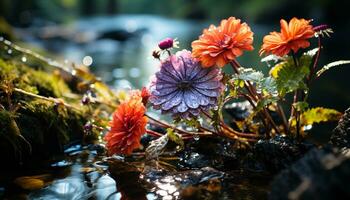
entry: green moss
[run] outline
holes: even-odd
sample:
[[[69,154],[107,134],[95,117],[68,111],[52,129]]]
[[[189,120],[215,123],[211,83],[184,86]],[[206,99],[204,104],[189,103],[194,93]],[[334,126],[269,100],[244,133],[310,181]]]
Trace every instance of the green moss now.
[[[32,93],[37,94],[48,97],[52,97],[59,98],[64,97],[64,94],[72,92],[64,81],[60,76],[59,73],[49,73],[31,68],[23,64],[18,63],[9,61],[5,61],[0,58],[0,77],[2,81],[11,80],[15,87],[19,88]]]
[[[61,151],[64,145],[72,141],[80,139],[81,140],[83,136],[83,127],[86,122],[86,120],[82,113],[66,108],[62,106],[56,106],[54,103],[41,100],[35,100],[31,101],[20,102],[23,104],[18,112],[19,116],[17,122],[23,136],[37,146],[54,151]]]
[[[15,92],[11,94],[9,103],[7,94],[15,87],[26,91],[32,93],[47,97],[60,98],[66,100],[64,95],[72,92],[61,77],[59,73],[51,73],[29,67],[29,66],[13,61],[5,61],[0,58],[0,151],[5,152],[10,152],[7,158],[14,162],[25,161],[25,157],[43,159],[50,159],[54,155],[61,154],[65,145],[74,141],[82,141],[84,133],[83,127],[89,118],[84,111],[68,108],[61,104]],[[70,100],[70,103],[76,106],[81,105],[79,95],[77,99]],[[17,110],[14,109],[15,105],[20,105]],[[29,153],[31,148],[32,154]]]

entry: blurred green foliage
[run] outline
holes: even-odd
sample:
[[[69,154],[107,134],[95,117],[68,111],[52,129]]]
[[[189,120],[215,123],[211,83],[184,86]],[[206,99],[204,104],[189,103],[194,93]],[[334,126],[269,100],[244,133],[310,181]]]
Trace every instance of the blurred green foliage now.
[[[289,18],[292,16],[306,17],[311,18],[315,17],[320,18],[330,18],[339,19],[347,17],[346,12],[344,12],[349,5],[349,1],[317,0],[311,0],[307,1],[297,0],[293,1],[283,0],[222,0],[218,1],[208,0],[178,0],[174,1],[154,0],[59,0],[25,0],[2,0],[0,3],[0,16],[3,16],[12,23],[28,23],[33,16],[59,22],[66,22],[75,17],[110,14],[154,14],[178,18],[211,19],[219,19],[233,15],[242,18],[248,18],[252,22],[265,22],[271,19],[277,20],[282,16]]]

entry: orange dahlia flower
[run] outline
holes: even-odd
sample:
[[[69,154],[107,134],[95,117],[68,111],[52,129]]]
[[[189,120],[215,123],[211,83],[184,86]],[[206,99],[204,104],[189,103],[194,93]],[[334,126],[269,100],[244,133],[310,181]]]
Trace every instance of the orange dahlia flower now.
[[[123,154],[127,155],[131,154],[133,150],[140,147],[140,138],[146,131],[147,116],[144,116],[146,109],[141,100],[141,98],[130,98],[130,99],[121,103],[113,114],[113,118],[110,123],[111,129],[106,135],[104,139],[107,143],[106,146],[109,154]]]
[[[280,19],[281,32],[272,32],[268,35],[265,36],[263,40],[263,44],[260,51],[260,55],[267,53],[271,53],[281,57],[288,54],[292,49],[295,54],[300,48],[306,48],[310,46],[308,39],[313,37],[314,33],[313,26],[309,24],[311,20],[293,18],[288,24],[284,19]]]
[[[240,19],[237,19],[233,17],[229,18],[221,21],[220,26],[217,27],[213,25],[210,26],[209,29],[204,29],[202,34],[199,39],[192,42],[192,55],[200,60],[203,67],[210,67],[216,64],[217,66],[222,67],[239,56],[242,55],[244,50],[252,50],[254,49],[252,45],[253,41],[253,33],[250,28],[246,23],[241,23]]]

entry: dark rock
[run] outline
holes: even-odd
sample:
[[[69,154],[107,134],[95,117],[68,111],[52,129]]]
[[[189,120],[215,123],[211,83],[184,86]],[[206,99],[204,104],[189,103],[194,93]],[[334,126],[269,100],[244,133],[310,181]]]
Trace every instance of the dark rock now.
[[[108,171],[109,171],[111,177],[116,181],[116,185],[118,190],[122,195],[125,199],[146,199],[146,195],[145,182],[139,178],[141,173],[138,168],[121,160],[116,159],[112,159],[110,160],[109,161],[109,167]]]
[[[123,42],[135,37],[137,37],[141,35],[148,30],[144,28],[140,29],[139,29],[133,32],[130,32],[125,30],[119,29],[121,30],[112,30],[104,32],[99,35],[97,39],[109,39],[118,41],[122,41]]]
[[[219,170],[224,170],[237,169],[239,166],[239,161],[236,155],[236,150],[234,147],[234,142],[226,139],[220,138],[215,138],[209,137],[207,138],[201,138],[197,141],[193,141],[186,143],[186,146],[183,152],[180,156],[182,160],[178,164],[180,168],[191,169],[199,169],[205,167],[212,167]]]
[[[243,120],[247,118],[250,114],[252,111],[252,107],[247,100],[243,102],[237,102],[225,105],[224,108],[225,111],[235,120]]]
[[[261,140],[256,143],[250,156],[247,156],[246,163],[244,163],[250,167],[248,168],[254,168],[258,170],[266,170],[277,173],[279,171],[289,166],[294,162],[300,158],[309,150],[315,146],[310,143],[302,142],[298,142],[286,136],[279,136],[279,135],[267,140]]]
[[[273,200],[282,199],[317,199],[321,200],[336,199],[350,199],[350,186],[349,182],[350,178],[350,159],[349,152],[337,152],[337,150],[331,148],[317,149],[315,148],[309,151],[305,156],[290,167],[279,174],[272,183],[272,187],[269,199]]]
[[[339,148],[349,148],[350,146],[350,108],[346,110],[343,116],[340,120],[336,128],[334,129],[333,134],[331,137],[331,144]]]

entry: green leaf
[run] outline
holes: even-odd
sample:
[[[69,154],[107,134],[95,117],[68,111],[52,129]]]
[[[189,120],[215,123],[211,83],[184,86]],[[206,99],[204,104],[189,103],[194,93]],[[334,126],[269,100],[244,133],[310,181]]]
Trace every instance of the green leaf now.
[[[241,68],[239,74],[237,74],[233,76],[234,84],[240,84],[244,81],[249,81],[256,84],[258,91],[265,93],[268,95],[276,96],[277,92],[277,87],[276,82],[273,78],[269,77],[264,77],[264,74],[251,68]]]
[[[342,65],[350,64],[350,60],[340,60],[338,61],[332,62],[326,65],[316,73],[317,77],[321,76],[323,73],[331,68]]]
[[[249,68],[240,68],[239,70],[239,74],[235,74],[234,77],[234,79],[242,80],[246,81],[257,82],[262,81],[260,80],[264,78],[264,74],[262,72],[254,70],[255,69]]]
[[[272,103],[274,103],[278,101],[280,99],[276,97],[266,97],[268,98],[264,98],[260,100],[257,104],[256,109],[256,111],[260,111],[261,110],[266,106]]]
[[[300,60],[299,61],[299,66],[295,66],[291,58],[288,62],[284,62],[277,74],[276,81],[278,91],[281,96],[283,96],[288,93],[295,91],[297,89],[305,88],[304,79],[309,73],[309,67],[311,63],[311,58],[307,56],[302,56]]]
[[[181,146],[182,149],[184,146],[184,142],[181,136],[182,135],[177,134],[174,130],[175,129],[169,128],[168,127],[167,132],[168,138],[172,141]]]
[[[338,121],[341,117],[342,115],[343,114],[336,110],[321,107],[317,107],[308,110],[301,114],[301,121],[303,125],[311,125],[315,123],[325,122],[330,121]]]
[[[298,111],[300,112],[304,112],[309,106],[309,104],[307,102],[303,101],[298,101],[300,102],[293,103],[293,107]]]

